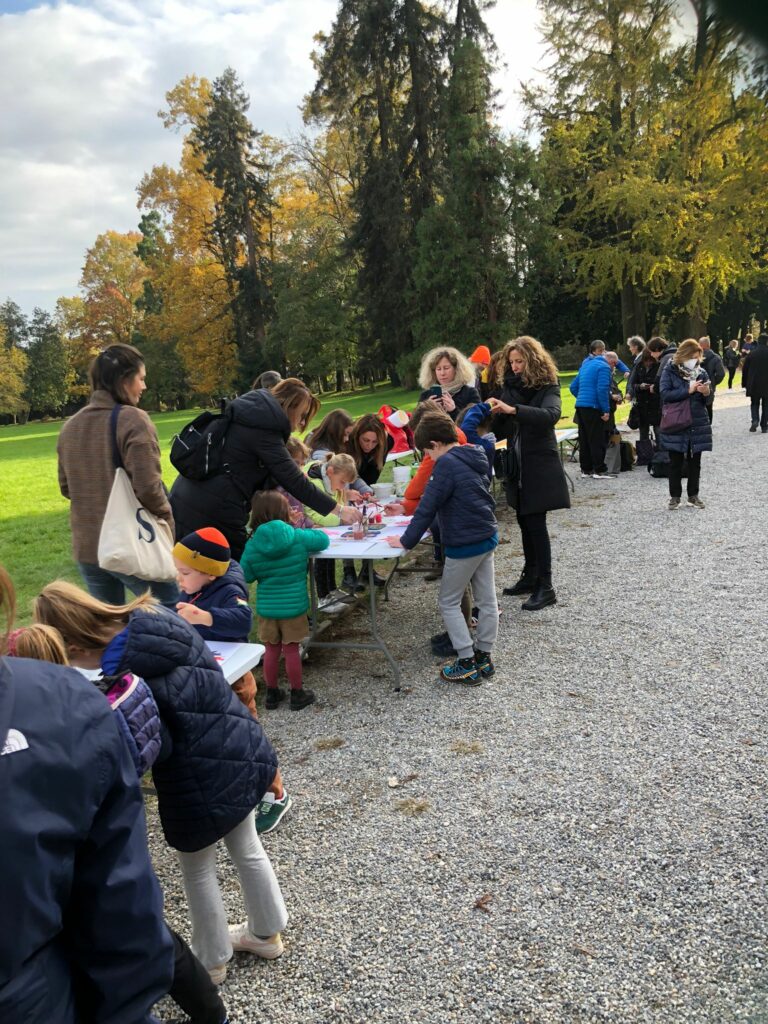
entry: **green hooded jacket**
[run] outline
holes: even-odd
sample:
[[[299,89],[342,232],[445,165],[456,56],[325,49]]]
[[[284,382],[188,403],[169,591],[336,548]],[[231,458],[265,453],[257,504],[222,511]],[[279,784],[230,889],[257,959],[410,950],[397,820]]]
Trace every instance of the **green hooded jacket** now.
[[[247,583],[257,581],[256,612],[264,618],[292,618],[308,611],[307,571],[310,553],[325,550],[330,544],[330,538],[319,529],[299,529],[281,520],[273,520],[258,527],[248,541],[241,559],[241,564]]]

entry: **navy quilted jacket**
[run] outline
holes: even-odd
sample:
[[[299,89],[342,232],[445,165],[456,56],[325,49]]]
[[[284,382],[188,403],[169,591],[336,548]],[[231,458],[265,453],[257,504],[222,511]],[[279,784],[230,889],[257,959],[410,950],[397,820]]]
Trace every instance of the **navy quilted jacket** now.
[[[253,613],[249,603],[249,591],[240,564],[232,559],[227,572],[206,585],[195,595],[182,595],[181,600],[191,602],[197,607],[212,614],[213,622],[211,626],[198,625],[194,627],[205,640],[214,640],[234,642],[247,642],[252,625]]]
[[[128,626],[111,643],[103,656],[103,671],[113,674],[133,671],[144,679],[152,691],[170,743],[170,752],[155,763],[153,771],[161,823],[168,844],[182,852],[194,852],[213,844],[237,826],[253,810],[276,775],[277,758],[260,725],[232,691],[198,632],[173,613],[132,613]]]
[[[462,548],[488,541],[497,535],[497,521],[494,513],[495,503],[490,491],[488,460],[483,448],[468,444],[454,447],[435,462],[433,472],[409,526],[401,537],[402,546],[409,549],[415,546],[437,517],[439,524],[442,544],[446,548]]]
[[[706,399],[699,393],[689,394],[689,381],[681,376],[675,363],[670,360],[661,372],[659,383],[659,391],[662,407],[670,403],[688,401],[691,407],[692,423],[688,429],[678,433],[668,433],[660,432],[659,437],[660,445],[664,450],[681,452],[687,454],[689,450],[694,454],[700,452],[712,450],[712,429],[706,410]],[[697,380],[709,381],[705,371],[699,367]]]

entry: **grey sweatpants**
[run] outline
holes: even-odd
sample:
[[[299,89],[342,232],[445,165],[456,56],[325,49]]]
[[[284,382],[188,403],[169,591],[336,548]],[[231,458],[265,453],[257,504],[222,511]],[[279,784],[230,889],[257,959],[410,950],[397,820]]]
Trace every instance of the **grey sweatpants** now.
[[[476,645],[479,650],[490,653],[497,636],[498,628],[498,607],[495,588],[494,550],[477,556],[461,559],[446,557],[439,593],[439,608],[452,643],[460,658],[470,658],[473,654],[473,644],[469,628],[461,610],[461,600],[466,587],[471,582],[474,600],[478,608],[478,623],[476,631]]]

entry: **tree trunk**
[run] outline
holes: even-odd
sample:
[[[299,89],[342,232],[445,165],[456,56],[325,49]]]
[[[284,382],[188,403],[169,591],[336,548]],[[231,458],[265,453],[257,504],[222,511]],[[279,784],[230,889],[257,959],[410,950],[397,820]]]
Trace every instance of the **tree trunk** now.
[[[639,335],[645,339],[647,324],[647,299],[632,282],[626,282],[622,288],[621,293],[621,309],[623,336],[622,341],[625,342],[631,335]]]

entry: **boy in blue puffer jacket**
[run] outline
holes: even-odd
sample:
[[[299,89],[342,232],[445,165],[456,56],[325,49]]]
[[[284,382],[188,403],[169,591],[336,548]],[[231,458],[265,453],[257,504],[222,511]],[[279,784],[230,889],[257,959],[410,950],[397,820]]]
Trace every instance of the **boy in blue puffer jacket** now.
[[[414,548],[437,516],[446,557],[439,595],[439,607],[452,644],[458,655],[456,661],[440,670],[442,679],[476,686],[495,672],[490,656],[498,632],[498,607],[495,588],[494,551],[498,543],[497,523],[494,512],[495,502],[490,493],[489,464],[483,449],[471,444],[459,445],[456,425],[446,416],[425,414],[415,432],[415,444],[434,464],[434,469],[411,523],[400,538],[387,538],[392,547]],[[479,611],[475,647],[461,608],[461,598],[469,583]]]

